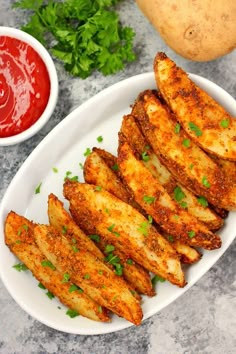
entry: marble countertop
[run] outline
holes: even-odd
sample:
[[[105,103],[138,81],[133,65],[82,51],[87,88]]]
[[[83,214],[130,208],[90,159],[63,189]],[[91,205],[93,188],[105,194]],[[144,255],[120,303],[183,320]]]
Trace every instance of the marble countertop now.
[[[235,276],[236,264],[236,239],[230,247],[210,271],[195,285],[180,298],[157,314],[147,320],[139,327],[133,327],[114,333],[97,336],[84,336],[61,333],[42,324],[23,311],[10,296],[0,280],[0,353],[5,354],[22,353],[77,353],[122,354],[126,353],[135,354],[166,354],[212,353],[217,354],[225,353],[230,354],[235,353],[236,343],[236,280]],[[0,198],[1,200],[11,180],[26,158],[52,128],[56,125],[75,108],[103,89],[123,79],[152,70],[152,61],[157,51],[163,51],[187,71],[204,76],[222,87],[232,95],[236,97],[236,51],[218,60],[206,63],[198,63],[185,60],[169,49],[156,32],[140,12],[132,0],[125,0],[119,7],[122,23],[132,26],[136,32],[135,45],[138,56],[137,61],[128,65],[123,71],[111,76],[104,77],[97,72],[85,80],[70,77],[64,70],[60,63],[56,62],[60,85],[60,90],[58,104],[52,117],[45,127],[35,136],[27,141],[18,145],[7,147],[0,147]],[[11,10],[12,0],[0,0],[0,25],[15,27],[19,28],[27,19],[27,15],[19,11]]]

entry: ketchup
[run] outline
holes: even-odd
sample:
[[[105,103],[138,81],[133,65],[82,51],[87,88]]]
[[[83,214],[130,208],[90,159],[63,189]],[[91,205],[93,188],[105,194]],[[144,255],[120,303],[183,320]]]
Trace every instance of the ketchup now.
[[[50,92],[50,81],[47,69],[42,59],[30,45],[20,40],[6,36],[0,36],[0,138],[12,136],[20,133],[28,128],[39,119],[47,104]]]

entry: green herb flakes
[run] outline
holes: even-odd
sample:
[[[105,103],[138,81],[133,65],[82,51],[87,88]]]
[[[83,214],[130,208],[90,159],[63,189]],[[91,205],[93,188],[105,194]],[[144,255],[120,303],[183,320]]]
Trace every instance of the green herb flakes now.
[[[130,265],[134,264],[133,263],[133,260],[131,259],[127,259],[126,263]]]
[[[91,234],[93,235],[89,235],[89,238],[94,241],[99,242],[100,242],[100,236],[96,234]]]
[[[203,176],[202,181],[202,185],[206,187],[206,188],[210,188],[211,185],[210,185],[209,181],[208,181],[206,176]]]
[[[38,287],[41,289],[45,290],[47,288],[41,283],[42,282],[38,283]]]
[[[182,190],[181,187],[177,186],[174,190],[174,199],[178,202],[182,201],[182,198],[183,200],[186,196]]]
[[[220,122],[221,127],[225,129],[228,128],[230,122],[229,119],[225,119]]]
[[[191,147],[190,146],[190,140],[185,138],[182,143],[183,146],[187,148]]]
[[[47,291],[46,294],[49,299],[53,299],[55,296],[49,291]]]
[[[192,122],[188,122],[190,123],[188,124],[191,131],[193,131],[197,137],[202,136],[202,132],[199,127]]]
[[[148,204],[152,204],[156,199],[156,198],[152,196],[148,196],[146,194],[143,198],[143,201]]]
[[[39,194],[41,191],[42,182],[40,183],[39,184],[36,188],[35,190],[35,194]]]
[[[69,281],[70,279],[70,275],[68,273],[64,273],[63,276],[62,282],[65,283]]]
[[[110,225],[107,229],[109,231],[115,235],[115,236],[119,237],[120,235],[118,232],[114,231],[115,224]]]
[[[84,275],[84,279],[89,280],[90,278],[90,273],[89,275],[88,273]]]
[[[119,168],[118,164],[114,164],[111,168],[112,170],[117,171],[119,170]]]
[[[103,142],[103,137],[102,136],[99,136],[98,135],[97,140],[99,143]]]
[[[20,263],[13,265],[13,268],[18,271],[19,271],[19,272],[28,270],[28,268],[25,264],[21,263]]]
[[[70,318],[74,318],[78,316],[79,316],[79,315],[78,311],[70,309],[69,308],[66,312],[66,316],[67,314]]]
[[[151,280],[153,286],[155,286],[157,282],[165,282],[165,279],[157,275],[154,275],[152,279]]]
[[[175,133],[178,134],[179,134],[181,127],[179,123],[176,123],[174,130]]]
[[[142,160],[146,162],[150,160],[150,156],[148,155],[147,151],[144,151],[141,155]]]
[[[58,169],[55,167],[52,168],[52,169],[54,173],[58,173]]]
[[[206,198],[203,196],[199,196],[197,199],[198,203],[202,205],[203,207],[207,207],[208,206],[208,202]]]
[[[45,260],[41,262],[41,265],[44,267],[48,267],[52,269],[53,270],[57,269],[56,268],[49,260]]]
[[[105,253],[109,253],[114,251],[115,249],[115,247],[113,245],[107,244],[104,251]]]
[[[189,238],[193,238],[195,236],[195,232],[192,230],[193,231],[189,231],[188,234]]]
[[[88,147],[84,153],[85,158],[86,157],[90,155],[91,153],[91,149],[89,148]]]

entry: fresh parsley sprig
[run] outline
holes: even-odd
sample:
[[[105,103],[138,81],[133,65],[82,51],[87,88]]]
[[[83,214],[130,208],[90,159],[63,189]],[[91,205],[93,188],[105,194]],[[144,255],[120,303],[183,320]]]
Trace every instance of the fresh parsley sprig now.
[[[129,27],[122,27],[118,13],[114,10],[114,6],[122,0],[67,0],[59,2],[55,1],[35,0],[19,0],[13,4],[13,8],[18,8],[31,11],[31,15],[27,24],[22,27],[22,29],[37,38],[55,57],[63,62],[65,69],[73,75],[85,79],[95,70],[99,71],[104,75],[112,74],[123,69],[126,63],[136,60],[136,58],[133,48],[134,31]]]

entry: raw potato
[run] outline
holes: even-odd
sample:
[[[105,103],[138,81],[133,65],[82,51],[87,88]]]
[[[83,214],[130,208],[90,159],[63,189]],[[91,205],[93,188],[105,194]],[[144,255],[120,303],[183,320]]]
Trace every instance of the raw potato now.
[[[160,0],[135,0],[139,7],[144,14],[154,26],[168,46],[172,48],[175,52],[188,59],[196,61],[210,61],[231,52],[236,46],[236,0],[228,0],[224,1],[220,0],[201,0],[195,1],[183,0],[179,1],[175,0],[168,0],[164,1]]]

